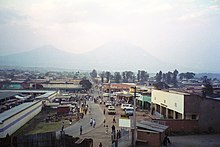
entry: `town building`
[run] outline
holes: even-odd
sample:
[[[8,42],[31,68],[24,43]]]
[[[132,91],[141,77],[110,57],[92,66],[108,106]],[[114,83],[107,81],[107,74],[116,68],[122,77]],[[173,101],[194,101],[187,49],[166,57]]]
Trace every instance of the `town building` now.
[[[195,93],[180,92],[176,90],[153,90],[152,93],[152,108],[151,112],[156,116],[156,120],[158,120],[158,122],[162,122],[169,126],[172,130],[175,126],[175,130],[178,131],[178,129],[184,131],[194,131],[198,132],[202,131],[220,132],[220,126],[218,125],[220,122],[220,117],[218,117],[219,110],[220,106],[220,99],[218,98],[212,98],[204,97]]]
[[[0,115],[0,138],[4,138],[7,134],[11,135],[30,120],[40,112],[45,102],[48,101],[57,95],[57,91],[49,91],[29,90],[0,90],[0,100],[1,104],[0,106],[1,110]]]

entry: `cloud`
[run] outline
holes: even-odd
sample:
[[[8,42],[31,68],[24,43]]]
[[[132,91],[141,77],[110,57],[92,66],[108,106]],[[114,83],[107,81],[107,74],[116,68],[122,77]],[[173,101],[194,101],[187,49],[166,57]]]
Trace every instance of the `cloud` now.
[[[23,20],[27,18],[26,16],[20,13],[20,12],[13,9],[5,8],[1,8],[0,6],[0,24],[5,24],[17,21],[19,21]]]

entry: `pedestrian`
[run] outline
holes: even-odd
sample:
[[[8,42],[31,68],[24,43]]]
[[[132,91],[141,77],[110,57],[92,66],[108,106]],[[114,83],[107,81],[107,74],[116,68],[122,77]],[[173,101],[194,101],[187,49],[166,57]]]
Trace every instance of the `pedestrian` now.
[[[106,134],[108,134],[108,125],[106,125]]]
[[[119,130],[117,130],[117,133],[116,138],[119,139]]]
[[[168,143],[171,144],[170,139],[169,140],[168,135],[166,135],[163,141],[163,145],[167,146]]]
[[[112,132],[113,138],[114,140],[116,136],[115,127],[116,126],[112,125]]]
[[[105,116],[105,107],[103,111],[103,112]]]
[[[87,113],[88,108],[85,108],[85,116]]]
[[[116,123],[115,116],[113,116],[113,123]]]
[[[61,132],[63,132],[64,128],[64,120],[62,123]]]
[[[69,121],[69,125],[73,124],[72,123],[72,119],[70,117]]]
[[[112,132],[115,132],[115,127],[116,126],[112,125]]]
[[[100,141],[99,147],[102,147],[102,143]]]
[[[91,118],[90,118],[90,125],[91,127],[93,123],[93,119]]]
[[[105,128],[105,124],[106,120],[104,118],[103,124],[104,122],[104,126]]]
[[[82,135],[82,124],[80,127],[80,135]]]
[[[91,124],[93,124],[93,128],[95,128],[96,123],[95,119],[93,119],[93,123]]]
[[[119,129],[118,134],[119,140],[121,137],[121,131]]]

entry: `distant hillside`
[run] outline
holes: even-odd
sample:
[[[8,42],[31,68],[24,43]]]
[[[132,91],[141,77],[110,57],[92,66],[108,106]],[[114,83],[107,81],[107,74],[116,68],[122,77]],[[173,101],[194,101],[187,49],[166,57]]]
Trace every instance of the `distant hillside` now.
[[[147,70],[149,72],[157,72],[160,70],[166,71],[170,70],[173,71],[176,67],[178,70],[178,67],[162,62],[153,56],[149,54],[143,49],[139,47],[126,43],[122,43],[118,42],[116,43],[108,43],[103,45],[98,48],[86,53],[80,54],[74,54],[62,51],[52,46],[45,46],[26,52],[4,56],[0,56],[0,65],[12,66],[35,67],[48,67],[59,68],[74,69],[89,70],[93,69],[102,70],[116,71],[131,70],[136,71],[139,69]]]

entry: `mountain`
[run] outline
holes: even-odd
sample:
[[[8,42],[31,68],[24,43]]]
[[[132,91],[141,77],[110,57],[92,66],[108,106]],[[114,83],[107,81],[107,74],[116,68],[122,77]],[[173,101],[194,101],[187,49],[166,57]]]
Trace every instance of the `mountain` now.
[[[107,43],[89,52],[81,54],[75,54],[62,51],[52,46],[45,46],[29,51],[10,55],[4,56],[0,56],[0,65],[18,66],[33,67],[54,67],[59,68],[78,69],[87,70],[94,69],[101,70],[118,71],[129,70],[136,71],[140,69],[146,70],[150,72],[157,72],[160,70],[166,71],[169,70],[174,70],[174,66],[162,62],[153,56],[149,54],[143,49],[128,43],[120,42],[115,42],[113,43]]]
[[[0,59],[1,65],[20,66],[24,66],[33,67],[31,66],[40,67],[70,67],[73,63],[74,65],[74,60],[71,59],[75,58],[77,60],[78,57],[75,54],[64,52],[52,46],[42,46],[44,47],[37,48],[33,50],[25,52],[9,55],[0,57]]]
[[[161,69],[168,70],[170,65],[167,65],[159,60],[155,57],[149,54],[143,49],[134,45],[122,42],[112,42],[103,45],[96,49],[84,54],[83,56],[89,61],[94,68],[99,69],[109,70],[110,69],[118,71],[128,70],[132,70],[136,71],[140,69],[143,69],[149,71],[157,71]]]

